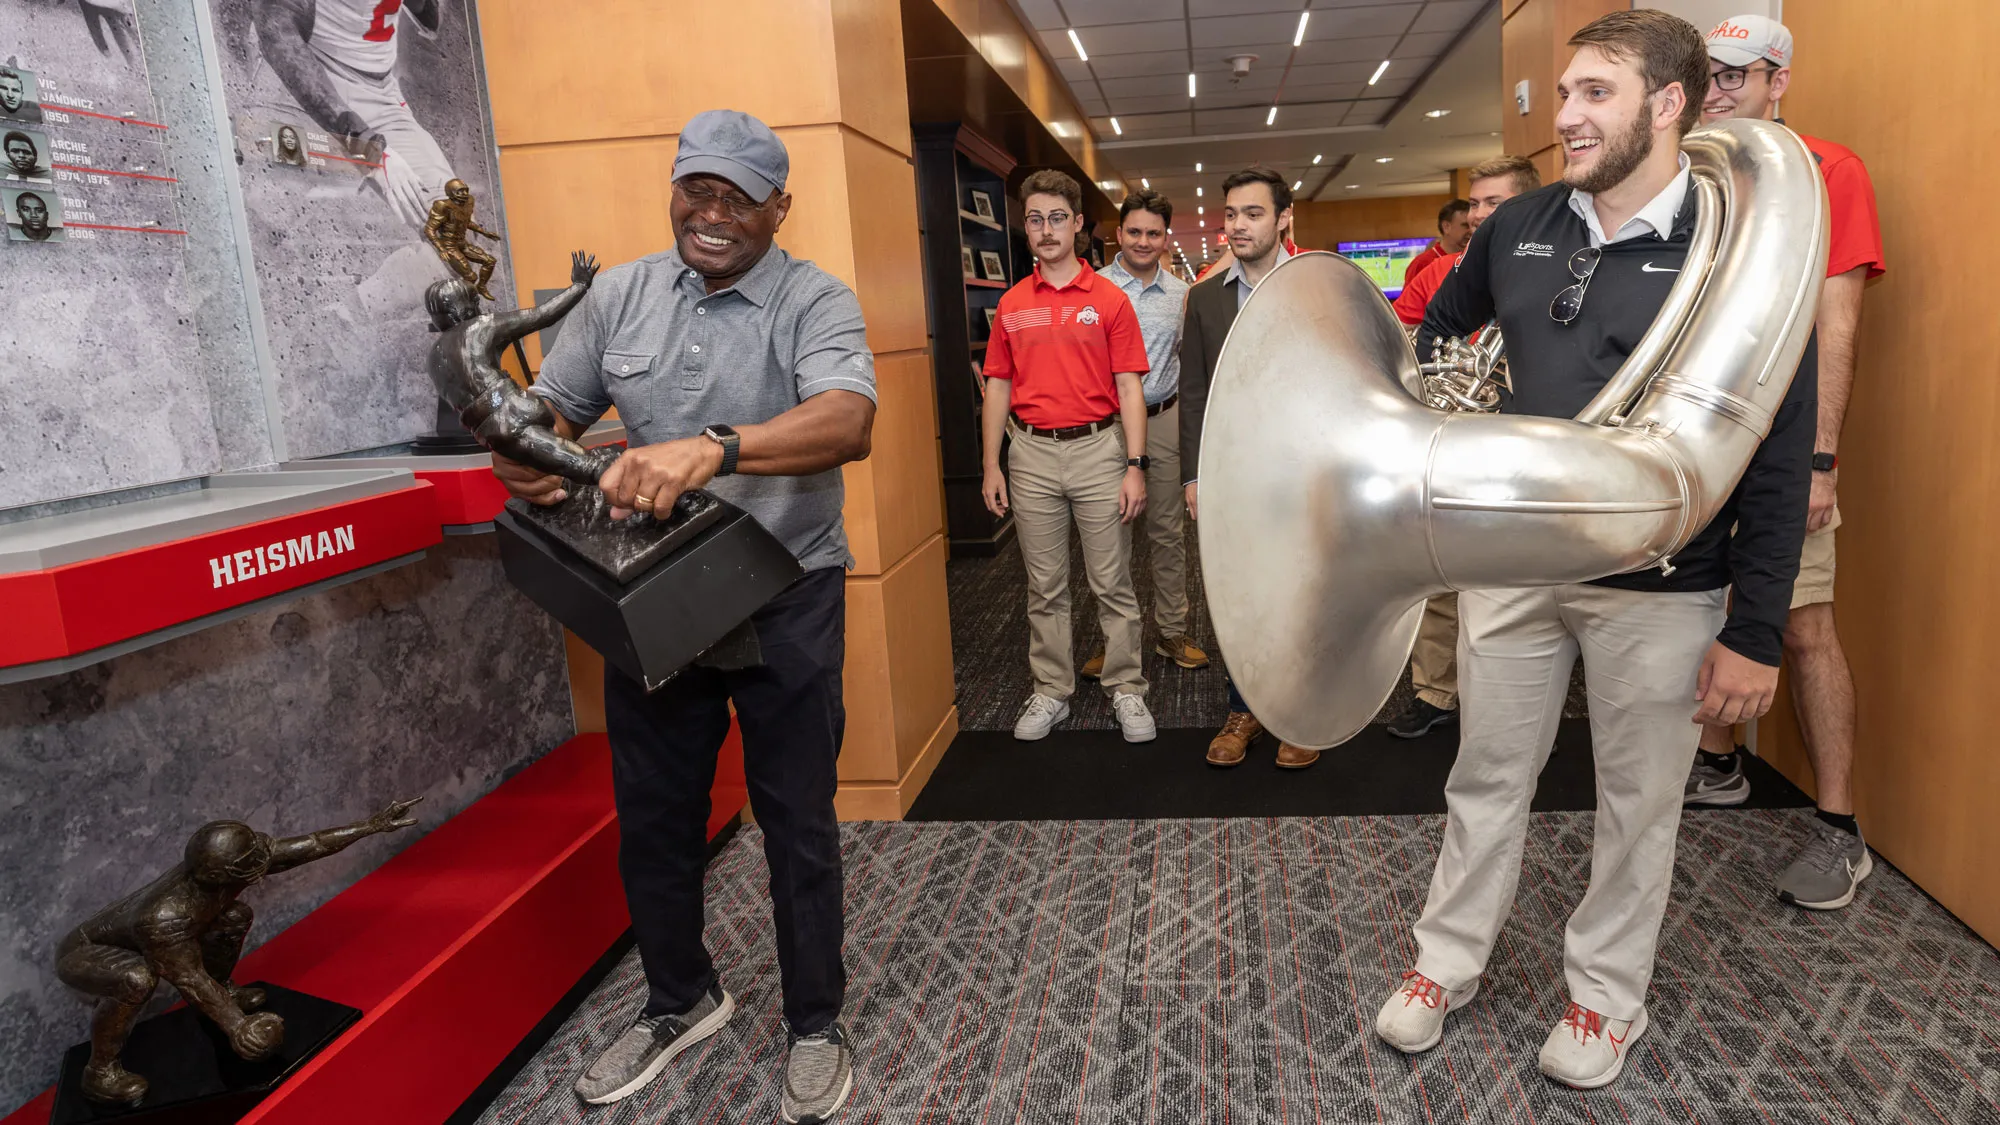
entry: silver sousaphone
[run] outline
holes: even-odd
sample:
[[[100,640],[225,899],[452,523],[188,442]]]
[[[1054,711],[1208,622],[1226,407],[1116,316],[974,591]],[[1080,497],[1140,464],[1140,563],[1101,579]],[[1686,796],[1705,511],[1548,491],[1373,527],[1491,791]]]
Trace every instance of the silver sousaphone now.
[[[1426,384],[1412,347],[1384,297],[1361,269],[1332,254],[1300,254],[1276,268],[1246,302],[1221,353],[1207,405],[1199,470],[1199,549],[1211,613],[1230,676],[1263,724],[1288,742],[1319,749],[1346,741],[1379,713],[1407,663],[1426,598],[1463,589],[1557,585],[1654,567],[1671,572],[1671,558],[1718,513],[1771,425],[1807,344],[1827,259],[1827,211],[1823,187],[1808,149],[1789,129],[1764,121],[1728,120],[1685,137],[1698,213],[1687,259],[1653,325],[1612,379],[1574,420],[1442,410],[1424,404]]]

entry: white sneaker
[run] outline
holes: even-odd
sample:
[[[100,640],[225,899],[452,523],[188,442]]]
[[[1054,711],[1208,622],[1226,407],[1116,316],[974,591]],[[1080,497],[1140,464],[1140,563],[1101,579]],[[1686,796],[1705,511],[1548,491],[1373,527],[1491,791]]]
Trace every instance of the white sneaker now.
[[[1055,725],[1069,716],[1070,710],[1068,703],[1039,693],[1035,693],[1030,696],[1013,729],[1013,736],[1018,740],[1030,741],[1039,740],[1047,736]]]
[[[1428,1050],[1440,1043],[1443,1025],[1448,1014],[1463,1007],[1476,996],[1479,986],[1477,978],[1462,990],[1448,990],[1414,970],[1403,973],[1404,985],[1385,1001],[1376,1021],[1377,1035],[1390,1045],[1405,1053],[1413,1054]]]
[[[1609,1085],[1619,1076],[1632,1043],[1648,1029],[1648,1018],[1643,1009],[1637,1020],[1627,1021],[1607,1018],[1572,1001],[1562,1019],[1551,1032],[1540,1052],[1539,1063],[1541,1071],[1550,1078],[1577,1089],[1596,1089]]]
[[[1123,693],[1114,697],[1113,709],[1124,739],[1127,743],[1148,742],[1157,738],[1156,722],[1139,694]]]

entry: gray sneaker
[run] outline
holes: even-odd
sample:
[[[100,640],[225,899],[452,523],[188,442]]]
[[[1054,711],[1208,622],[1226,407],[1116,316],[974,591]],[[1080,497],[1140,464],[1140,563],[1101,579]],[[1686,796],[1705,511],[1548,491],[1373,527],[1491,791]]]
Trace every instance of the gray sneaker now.
[[[686,1014],[641,1018],[594,1061],[573,1088],[581,1099],[590,1104],[607,1104],[621,1100],[647,1085],[680,1053],[718,1031],[734,1013],[733,997],[716,984]]]
[[[1729,807],[1741,805],[1749,799],[1751,788],[1742,761],[1742,750],[1725,756],[1700,753],[1685,783],[1683,803],[1689,805]],[[1729,768],[1720,768],[1725,763]]]
[[[831,1120],[845,1104],[853,1086],[853,1056],[847,1033],[840,1023],[835,1022],[819,1033],[792,1038],[787,1061],[781,1107],[784,1121],[798,1125],[817,1125]]]
[[[1858,835],[1850,834],[1815,817],[1812,822],[1812,835],[1794,860],[1777,879],[1776,890],[1782,901],[1807,909],[1830,910],[1846,907],[1852,900],[1859,885],[1872,871],[1872,858],[1864,840]]]

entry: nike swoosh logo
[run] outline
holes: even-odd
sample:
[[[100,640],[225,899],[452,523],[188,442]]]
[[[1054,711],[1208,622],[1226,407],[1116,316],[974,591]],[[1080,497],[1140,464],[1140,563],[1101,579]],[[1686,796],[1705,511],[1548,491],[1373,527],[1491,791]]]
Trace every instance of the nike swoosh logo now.
[[[1681,270],[1662,267],[1657,267],[1648,261],[1642,265],[1642,272],[1652,273],[1663,272],[1670,272],[1677,273]]]

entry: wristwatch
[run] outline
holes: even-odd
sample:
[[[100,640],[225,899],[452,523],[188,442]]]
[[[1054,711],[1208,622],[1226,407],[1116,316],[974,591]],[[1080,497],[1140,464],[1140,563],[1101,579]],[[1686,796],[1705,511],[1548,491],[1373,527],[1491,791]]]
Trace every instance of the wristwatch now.
[[[702,429],[702,435],[719,444],[724,452],[722,462],[715,476],[731,476],[735,472],[739,453],[740,436],[731,426],[719,424],[711,424]]]
[[[1149,470],[1150,466],[1150,458],[1147,454],[1142,456],[1128,458],[1126,464],[1130,467],[1135,467],[1143,471]]]
[[[1825,472],[1833,471],[1837,466],[1837,455],[1827,452],[1815,452],[1811,459],[1811,467],[1812,471]]]

